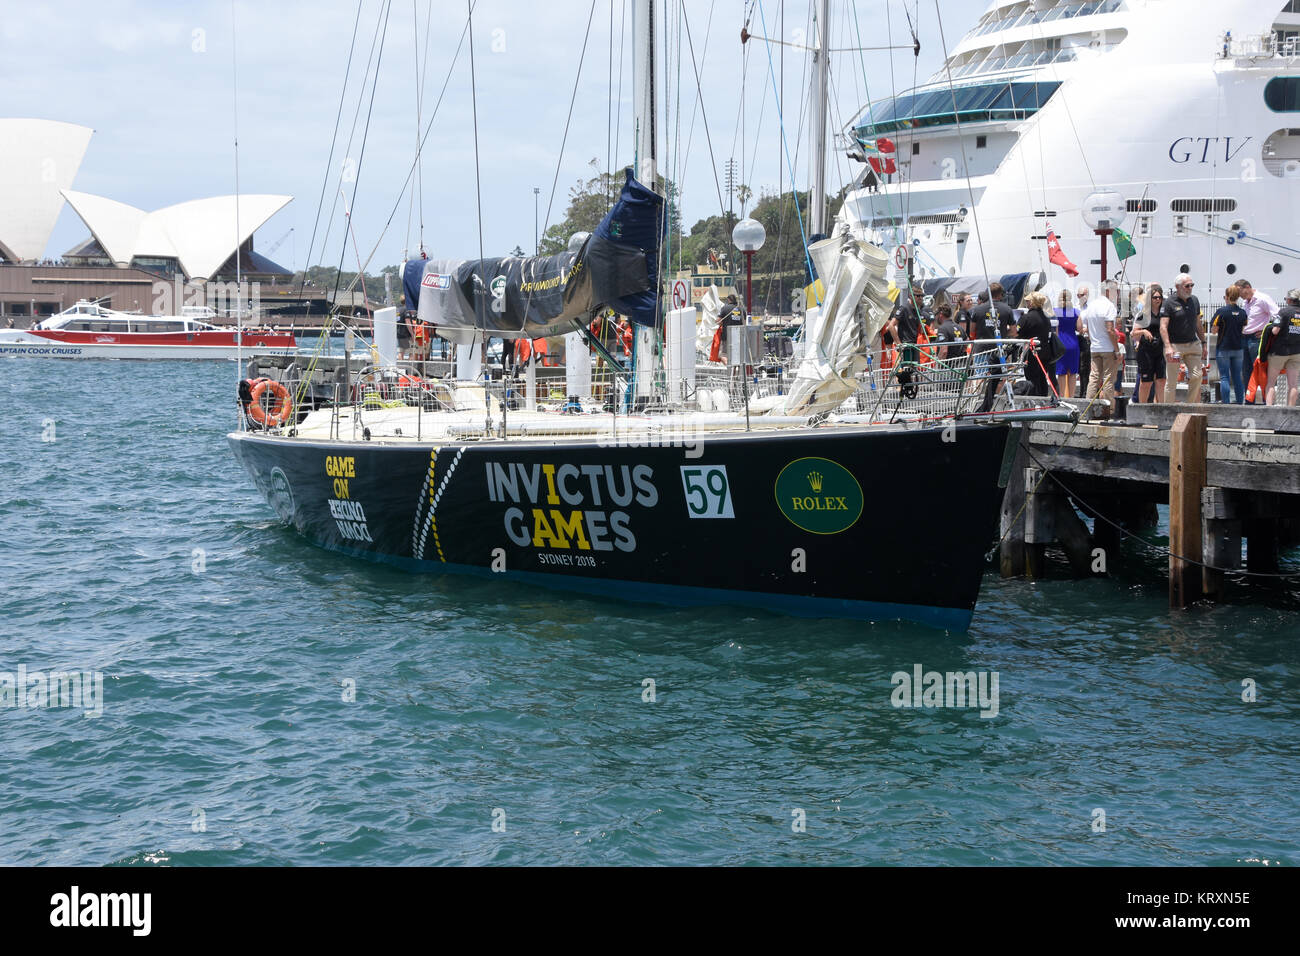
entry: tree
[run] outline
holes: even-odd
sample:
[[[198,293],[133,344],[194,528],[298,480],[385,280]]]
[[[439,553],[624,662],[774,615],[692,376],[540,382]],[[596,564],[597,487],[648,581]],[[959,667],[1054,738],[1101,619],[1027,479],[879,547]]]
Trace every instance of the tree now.
[[[751,188],[744,184],[740,184],[736,190],[736,197],[741,204],[742,208],[742,214],[747,203],[753,194]]]
[[[524,251],[521,246],[517,244],[514,248],[510,254],[515,257],[524,257],[525,255]]]

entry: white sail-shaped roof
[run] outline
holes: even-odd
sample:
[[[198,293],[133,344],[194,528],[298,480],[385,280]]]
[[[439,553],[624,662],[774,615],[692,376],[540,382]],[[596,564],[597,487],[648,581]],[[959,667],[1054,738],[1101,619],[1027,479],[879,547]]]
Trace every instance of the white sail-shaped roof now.
[[[128,264],[137,257],[176,258],[189,279],[205,279],[211,277],[257,229],[292,200],[291,196],[255,194],[236,197],[231,195],[188,201],[149,212],[106,198],[64,189],[63,194],[109,256],[117,263]]]
[[[43,255],[64,201],[61,191],[71,187],[93,133],[91,128],[63,122],[35,119],[0,118],[0,255],[14,261],[35,260]]]

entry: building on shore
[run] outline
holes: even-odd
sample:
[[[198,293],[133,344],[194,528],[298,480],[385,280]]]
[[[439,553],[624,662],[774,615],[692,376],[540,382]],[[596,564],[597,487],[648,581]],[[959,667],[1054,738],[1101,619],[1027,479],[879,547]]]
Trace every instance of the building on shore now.
[[[114,310],[152,314],[178,313],[183,305],[210,304],[222,312],[237,276],[247,285],[240,301],[246,308],[250,297],[259,305],[257,319],[273,323],[280,317],[327,314],[329,302],[323,290],[293,286],[293,273],[253,249],[253,234],[293,199],[289,196],[256,194],[212,197],[175,204],[149,212],[112,199],[71,190],[93,131],[73,124],[38,119],[0,119],[0,197],[0,325],[24,326],[74,305],[80,299],[98,299]],[[43,256],[65,201],[90,231],[90,236],[54,260]],[[209,301],[214,293],[223,296],[217,305]]]

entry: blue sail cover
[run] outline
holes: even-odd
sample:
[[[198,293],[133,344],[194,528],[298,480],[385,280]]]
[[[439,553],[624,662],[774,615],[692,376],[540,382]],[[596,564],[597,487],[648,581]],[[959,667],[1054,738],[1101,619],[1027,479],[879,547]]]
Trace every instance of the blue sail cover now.
[[[550,256],[415,260],[406,266],[404,289],[418,288],[419,319],[434,324],[442,335],[460,329],[494,336],[536,338],[572,331],[574,321],[588,319],[606,305],[641,325],[654,326],[658,312],[658,255],[665,228],[663,198],[634,179],[628,169],[619,199],[578,252],[565,252]]]
[[[642,251],[646,265],[648,287],[641,291],[618,297],[606,303],[620,314],[625,314],[636,324],[654,326],[657,319],[659,295],[660,291],[658,253],[666,231],[663,197],[633,178],[632,170],[628,167],[619,200],[601,222],[588,241],[587,261],[593,265],[607,257],[603,247],[607,244],[618,249],[633,247]]]
[[[420,291],[420,285],[428,259],[420,258],[407,261],[404,267],[402,282],[406,309],[414,310],[418,307]]]

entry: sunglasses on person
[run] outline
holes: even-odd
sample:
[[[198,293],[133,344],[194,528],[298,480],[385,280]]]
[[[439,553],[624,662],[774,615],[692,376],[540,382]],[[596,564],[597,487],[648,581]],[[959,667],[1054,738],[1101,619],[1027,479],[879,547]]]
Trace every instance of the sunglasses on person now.
[[[1151,296],[1152,299],[1162,299],[1165,297],[1159,293],[1153,293]]]

